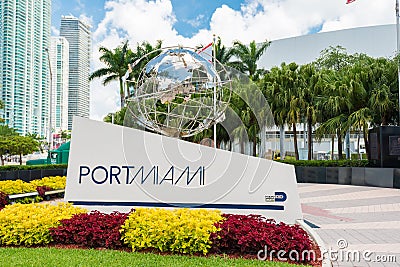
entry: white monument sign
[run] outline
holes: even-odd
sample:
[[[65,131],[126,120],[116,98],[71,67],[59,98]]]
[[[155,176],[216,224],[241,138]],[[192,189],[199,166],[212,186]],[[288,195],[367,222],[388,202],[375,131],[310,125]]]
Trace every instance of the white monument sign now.
[[[298,219],[302,219],[300,203],[293,166],[200,145],[181,140],[134,129],[82,118],[74,117],[65,196],[66,201],[92,209],[109,212],[114,210],[127,211],[136,207],[158,207],[169,208],[184,207],[218,209],[226,213],[249,214],[260,214],[266,217],[292,224]]]

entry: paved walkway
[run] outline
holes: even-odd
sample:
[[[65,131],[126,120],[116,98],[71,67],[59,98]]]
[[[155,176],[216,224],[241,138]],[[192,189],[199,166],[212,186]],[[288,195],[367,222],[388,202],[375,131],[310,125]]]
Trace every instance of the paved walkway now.
[[[298,187],[301,200],[304,218],[309,225],[316,231],[332,254],[331,259],[338,259],[332,261],[334,266],[400,266],[400,189],[395,189],[342,185],[320,184],[299,184]]]

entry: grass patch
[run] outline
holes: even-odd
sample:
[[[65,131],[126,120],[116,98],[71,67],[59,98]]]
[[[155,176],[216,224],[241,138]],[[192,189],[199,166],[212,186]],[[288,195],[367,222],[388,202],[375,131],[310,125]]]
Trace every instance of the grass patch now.
[[[30,266],[34,267],[51,266],[94,266],[98,267],[103,266],[123,267],[130,266],[194,266],[211,266],[215,267],[224,266],[257,266],[280,267],[301,266],[286,263],[276,262],[265,262],[257,260],[239,259],[224,258],[215,256],[205,257],[170,255],[160,255],[149,253],[126,252],[122,251],[106,250],[61,249],[53,248],[3,248],[0,248],[0,266],[4,267],[8,266],[13,267],[19,266],[23,267]]]

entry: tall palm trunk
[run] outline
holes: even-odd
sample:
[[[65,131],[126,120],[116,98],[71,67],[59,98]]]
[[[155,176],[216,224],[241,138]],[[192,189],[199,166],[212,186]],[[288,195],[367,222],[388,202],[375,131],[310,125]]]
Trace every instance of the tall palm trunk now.
[[[299,160],[298,146],[297,141],[297,134],[296,123],[293,123],[293,126],[294,140],[295,159],[298,160]]]
[[[340,127],[337,131],[338,139],[338,155],[339,159],[343,159],[343,149],[342,136],[340,132]]]
[[[282,124],[280,127],[280,158],[282,161],[285,157],[284,145],[285,135],[284,127]]]
[[[259,157],[264,157],[266,152],[265,149],[266,151],[266,125],[264,124],[261,128],[260,139],[262,140],[260,140]]]
[[[369,146],[368,133],[366,127],[363,127],[363,135],[364,141],[366,152],[366,153],[367,159],[370,151],[369,150]]]
[[[360,151],[360,144],[361,128],[361,123],[359,123],[359,126],[357,140],[357,145],[358,157],[361,161],[362,157]]]
[[[312,134],[312,119],[310,115],[309,115],[307,119],[307,123],[308,139],[308,160],[312,160],[313,156],[313,151]]]
[[[257,135],[254,135],[253,140],[253,156],[256,157],[257,155]]]
[[[331,160],[335,159],[334,158],[334,145],[335,135],[332,135],[331,138]]]
[[[121,110],[125,105],[125,94],[124,90],[123,81],[121,77],[119,78],[120,90],[120,96]]]

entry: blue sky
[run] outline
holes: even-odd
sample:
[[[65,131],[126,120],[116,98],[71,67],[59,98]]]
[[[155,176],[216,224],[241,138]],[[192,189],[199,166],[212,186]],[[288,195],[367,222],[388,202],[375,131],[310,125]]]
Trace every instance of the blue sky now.
[[[216,8],[220,7],[224,4],[235,10],[240,10],[240,6],[245,1],[233,0],[228,1],[224,0],[172,0],[172,7],[177,20],[175,28],[179,34],[185,37],[191,37],[200,29],[210,29],[209,24],[212,15]],[[102,0],[53,0],[52,5],[52,26],[59,29],[61,16],[71,14],[78,18],[82,13],[93,20],[94,31],[98,23],[104,18],[105,12],[104,5],[106,1]]]

